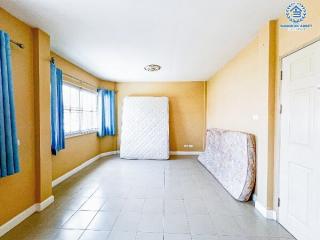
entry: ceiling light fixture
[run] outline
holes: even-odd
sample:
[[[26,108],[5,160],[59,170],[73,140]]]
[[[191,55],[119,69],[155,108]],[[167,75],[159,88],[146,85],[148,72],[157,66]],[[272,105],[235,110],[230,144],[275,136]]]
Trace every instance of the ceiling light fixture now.
[[[159,71],[161,68],[161,66],[156,64],[150,64],[144,67],[145,70],[150,72]]]

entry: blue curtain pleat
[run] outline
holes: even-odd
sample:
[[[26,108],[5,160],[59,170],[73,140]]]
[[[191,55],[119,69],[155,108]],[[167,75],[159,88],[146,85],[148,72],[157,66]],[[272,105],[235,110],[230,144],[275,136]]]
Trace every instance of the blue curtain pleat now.
[[[64,119],[63,96],[62,88],[63,84],[63,75],[61,70],[57,68],[53,62],[50,66],[51,72],[51,148],[52,154],[56,155],[59,151],[65,148],[65,142],[64,123]]]
[[[0,177],[8,176],[16,173],[20,171],[19,160],[18,145],[15,112],[14,102],[14,98],[12,74],[11,52],[10,45],[10,37],[6,32],[0,31]]]
[[[113,136],[116,134],[115,115],[115,92],[111,90],[103,89],[98,89],[98,102],[99,122],[99,126],[98,136],[100,137],[109,136]]]

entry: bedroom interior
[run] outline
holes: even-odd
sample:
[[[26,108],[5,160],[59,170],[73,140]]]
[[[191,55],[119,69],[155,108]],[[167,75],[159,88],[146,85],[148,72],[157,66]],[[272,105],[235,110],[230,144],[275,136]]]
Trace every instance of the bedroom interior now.
[[[320,193],[316,186],[320,179],[319,149],[320,137],[320,33],[320,1],[306,0],[297,2],[240,0],[233,7],[219,1],[137,1],[82,1],[68,0],[61,6],[61,2],[31,0],[19,1],[0,0],[0,205],[0,240],[178,240],[228,240],[232,239],[261,240],[314,240],[320,237]]]

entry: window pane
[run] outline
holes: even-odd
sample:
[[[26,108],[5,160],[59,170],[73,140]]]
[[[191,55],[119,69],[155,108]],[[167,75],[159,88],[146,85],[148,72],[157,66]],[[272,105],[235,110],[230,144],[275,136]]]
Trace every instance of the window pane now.
[[[84,90],[82,90],[81,93],[81,104],[84,111],[96,111],[96,105],[97,99],[96,101],[97,95],[98,94]]]
[[[66,134],[70,133],[71,132],[70,117],[70,112],[69,110],[65,110],[64,113],[64,129]]]
[[[92,112],[92,125],[94,129],[97,129],[98,127],[98,123],[97,112]]]
[[[64,112],[64,126],[66,135],[71,134],[84,132],[97,129],[97,93],[85,90],[75,86],[67,84],[63,84]]]
[[[85,110],[89,111],[90,109],[90,104],[91,106],[90,100],[90,96],[88,92],[86,91],[81,91],[81,102],[83,110]]]
[[[70,114],[70,132],[79,132],[80,130],[80,112],[78,111],[71,111]]]
[[[70,87],[68,85],[64,84],[63,85],[63,102],[65,110],[67,107],[69,110],[70,106]]]
[[[86,131],[95,129],[97,128],[96,117],[96,112],[88,112],[84,111],[82,114],[81,129],[82,131]]]
[[[80,108],[79,98],[80,90],[79,92],[80,88],[70,87],[70,105],[72,109],[74,109],[79,110]]]
[[[88,130],[90,126],[90,122],[88,120],[88,112],[83,112],[82,114],[81,129],[83,131]]]

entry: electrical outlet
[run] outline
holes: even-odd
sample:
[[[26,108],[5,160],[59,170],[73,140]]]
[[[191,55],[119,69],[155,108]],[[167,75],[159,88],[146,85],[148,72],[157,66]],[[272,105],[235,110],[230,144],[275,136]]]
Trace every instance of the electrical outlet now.
[[[185,143],[184,148],[193,148],[195,146],[191,144],[186,144]]]

